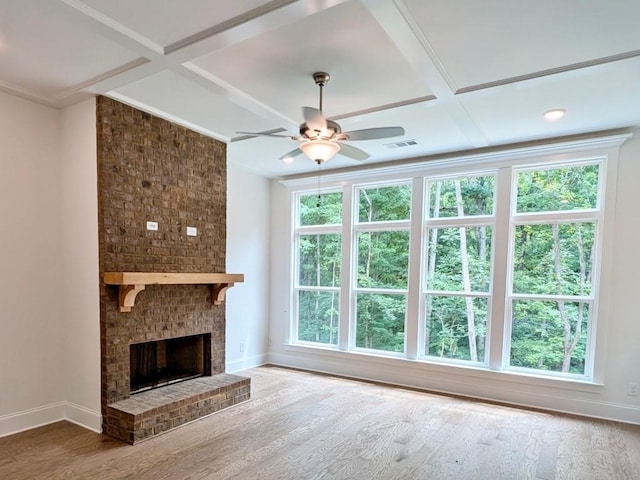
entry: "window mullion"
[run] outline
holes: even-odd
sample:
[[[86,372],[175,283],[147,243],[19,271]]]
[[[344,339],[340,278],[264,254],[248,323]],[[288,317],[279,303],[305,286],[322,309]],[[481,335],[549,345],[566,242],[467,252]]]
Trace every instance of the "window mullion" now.
[[[425,181],[423,177],[413,178],[412,190],[411,221],[409,252],[408,288],[406,302],[405,339],[406,356],[410,359],[416,359],[423,354],[424,332],[423,303],[421,299],[422,258],[423,246],[424,192]]]
[[[353,187],[346,184],[343,188],[342,231],[342,258],[341,281],[338,346],[339,349],[347,351],[353,343],[351,339],[352,333],[355,327],[352,319],[354,310],[352,288],[354,271],[353,258],[354,245],[353,232]]]
[[[495,212],[496,218],[493,247],[493,268],[491,285],[490,314],[488,321],[487,331],[489,347],[489,356],[488,360],[489,366],[492,370],[501,370],[505,364],[504,356],[508,354],[507,344],[504,339],[508,338],[505,326],[507,322],[506,318],[510,310],[507,299],[510,289],[508,285],[510,277],[509,272],[511,244],[511,226],[510,222],[511,212],[510,205],[513,194],[513,171],[511,167],[503,167],[498,170],[496,190]]]

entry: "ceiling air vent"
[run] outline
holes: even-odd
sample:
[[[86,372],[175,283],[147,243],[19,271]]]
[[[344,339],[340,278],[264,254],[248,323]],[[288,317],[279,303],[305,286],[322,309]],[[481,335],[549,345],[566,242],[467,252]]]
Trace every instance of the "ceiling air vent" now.
[[[412,146],[417,145],[417,141],[414,139],[410,139],[412,140],[408,140],[397,142],[396,142],[385,144],[386,147],[392,149],[396,148]]]

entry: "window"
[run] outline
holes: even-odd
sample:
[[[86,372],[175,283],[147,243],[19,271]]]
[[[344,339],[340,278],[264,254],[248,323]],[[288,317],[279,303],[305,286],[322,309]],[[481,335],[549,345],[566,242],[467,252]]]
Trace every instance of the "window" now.
[[[583,159],[577,156],[562,163],[495,160],[472,170],[464,165],[421,171],[410,180],[393,179],[375,183],[345,182],[322,194],[295,193],[295,256],[292,337],[294,343],[456,365],[465,364],[479,368],[588,380],[593,374],[599,262],[602,239],[605,157]]]
[[[357,272],[355,285],[353,290],[356,298],[356,337],[355,346],[360,348],[393,352],[405,352],[405,329],[406,299],[408,280],[408,268],[411,189],[410,185],[401,185],[357,188],[358,220],[355,227],[357,258]]]
[[[320,195],[299,195],[298,199],[296,239],[297,269],[295,288],[296,292],[295,302],[297,315],[297,341],[336,345],[338,338],[340,281],[342,260],[341,247],[342,194],[337,192]]]
[[[491,266],[493,225],[495,221],[493,204],[495,179],[493,175],[458,177],[428,181],[428,205],[425,226],[426,248],[425,261],[425,318],[424,351],[425,356],[456,359],[485,363],[485,354],[489,291],[491,283]]]
[[[600,216],[598,199],[600,170],[598,163],[549,169],[525,169],[516,171],[516,196],[512,217],[511,292],[510,296],[511,324],[509,366],[561,373],[584,375],[589,356],[588,341],[592,329],[590,320],[594,302],[594,263],[598,222]]]

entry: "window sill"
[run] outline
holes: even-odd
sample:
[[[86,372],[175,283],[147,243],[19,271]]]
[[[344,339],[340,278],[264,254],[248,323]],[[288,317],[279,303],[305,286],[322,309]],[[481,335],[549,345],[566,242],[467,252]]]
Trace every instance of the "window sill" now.
[[[370,366],[376,368],[384,367],[391,368],[397,367],[412,375],[440,375],[464,383],[468,381],[477,380],[498,382],[504,385],[558,389],[597,395],[603,392],[604,384],[582,379],[550,377],[537,374],[507,370],[499,371],[472,365],[454,364],[448,364],[421,359],[414,360],[401,357],[358,351],[343,351],[333,347],[307,344],[285,344],[285,351],[296,354],[319,357],[334,361],[353,362],[353,366]],[[399,385],[409,384],[403,381],[398,381]]]

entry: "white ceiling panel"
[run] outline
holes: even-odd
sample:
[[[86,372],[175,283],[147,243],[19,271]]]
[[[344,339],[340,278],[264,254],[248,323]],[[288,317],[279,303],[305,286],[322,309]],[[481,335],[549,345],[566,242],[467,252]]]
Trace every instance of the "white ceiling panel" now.
[[[78,2],[86,5],[130,30],[136,32],[160,46],[164,47],[206,30],[254,9],[273,2],[266,0],[190,0],[186,1],[166,0],[83,0]]]
[[[353,145],[367,151],[372,157],[366,162],[376,162],[406,157],[413,157],[449,151],[453,148],[458,149],[472,148],[473,144],[444,105],[433,102],[424,103],[406,106],[346,119],[339,122],[344,131],[391,126],[402,126],[405,130],[405,136],[378,140],[349,142]],[[415,141],[416,145],[408,145],[396,148],[392,144]]]
[[[461,102],[476,123],[481,126],[492,144],[505,143],[622,127],[640,123],[640,59],[636,58],[567,73],[561,76],[534,79],[518,84],[507,85],[489,90],[466,95]],[[543,118],[544,111],[557,108],[566,108],[566,116],[550,123]]]
[[[197,59],[193,63],[204,70],[243,91],[260,102],[280,111],[289,118],[301,120],[301,106],[318,107],[318,89],[312,78],[312,72],[326,70],[332,77],[325,89],[324,110],[330,117],[431,95],[431,91],[401,54],[369,12],[360,2],[348,2],[330,8],[290,25],[265,33]]]
[[[61,94],[65,91],[118,68],[136,59],[137,55],[91,30],[84,24],[75,24],[68,8],[57,2],[42,0],[2,0],[0,4],[0,36],[2,40],[0,48],[0,82],[5,87],[47,100]]]
[[[245,109],[231,102],[226,96],[218,94],[186,78],[171,71],[164,71],[110,92],[109,96],[120,100],[169,119],[216,138],[226,141],[235,136],[238,125],[244,125],[253,131],[267,130],[270,126],[265,120],[249,112]]]
[[[489,0],[481,2],[474,0],[441,0],[425,2],[421,0],[403,0],[413,18],[428,41],[457,89],[465,88],[595,60],[633,51],[640,50],[640,31],[638,27],[640,4],[639,0],[543,0],[533,1]]]

